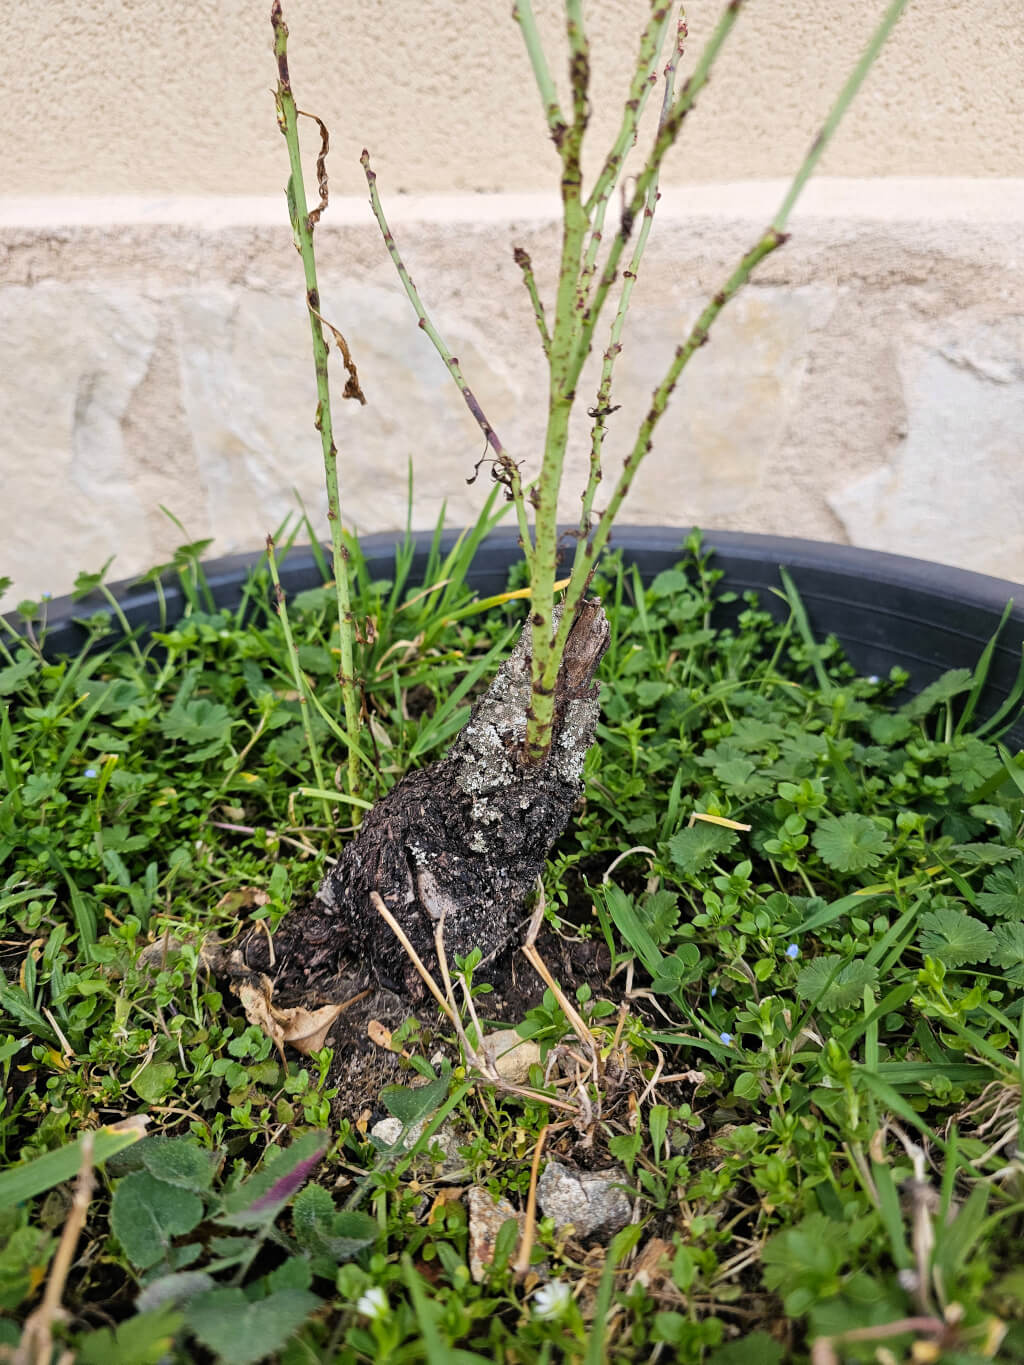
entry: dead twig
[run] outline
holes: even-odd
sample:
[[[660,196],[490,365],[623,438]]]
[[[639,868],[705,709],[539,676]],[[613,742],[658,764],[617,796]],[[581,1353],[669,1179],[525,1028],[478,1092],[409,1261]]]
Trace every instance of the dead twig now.
[[[82,1162],[76,1182],[72,1203],[50,1271],[41,1305],[26,1319],[19,1345],[14,1355],[14,1365],[50,1365],[53,1353],[53,1326],[67,1315],[60,1302],[85,1220],[95,1183],[93,1160],[93,1133],[87,1130],[81,1137]],[[59,1363],[73,1358],[69,1351],[61,1355]]]
[[[539,1175],[540,1161],[548,1131],[546,1123],[539,1132],[531,1164],[530,1182],[522,1232],[518,1254],[512,1268],[515,1275],[521,1279],[526,1274],[529,1268],[536,1227],[537,1188]]]

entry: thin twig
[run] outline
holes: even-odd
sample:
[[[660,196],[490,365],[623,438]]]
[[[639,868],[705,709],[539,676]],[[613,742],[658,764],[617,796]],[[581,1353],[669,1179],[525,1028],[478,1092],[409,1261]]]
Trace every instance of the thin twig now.
[[[516,246],[513,251],[514,261],[521,269],[541,338],[542,346],[545,357],[549,359],[551,341],[544,308],[538,292],[531,258],[524,248]]]
[[[370,894],[371,903],[395,934],[416,970],[455,1030],[467,1062],[485,1082],[510,1094],[542,1103],[576,1114],[576,1109],[572,1106],[542,1093],[512,1084],[500,1076],[488,1058],[477,1051],[469,1041],[457,1009],[443,942],[444,911],[435,930],[435,945],[439,966],[447,991],[447,998],[416,952],[404,931],[379,894],[373,890]]]
[[[386,246],[407,295],[417,315],[419,327],[426,333],[458,387],[471,414],[483,433],[488,445],[493,452],[495,478],[502,483],[515,505],[524,552],[529,563],[531,546],[522,484],[517,464],[506,449],[465,379],[458,362],[428,315],[386,220],[377,185],[377,177],[371,166],[368,150],[364,149],[360,157],[369,189],[371,206]]]
[[[340,637],[340,664],[338,679],[342,695],[348,748],[348,794],[358,797],[361,787],[358,745],[360,706],[355,676],[354,653],[355,629],[345,547],[343,541],[340,497],[328,375],[328,350],[321,319],[313,235],[314,228],[327,199],[327,179],[324,159],[327,151],[326,127],[317,119],[321,132],[321,151],[316,164],[322,203],[309,214],[307,208],[297,123],[298,113],[290,82],[287,54],[288,28],[284,21],[280,0],[274,0],[271,13],[278,78],[275,100],[279,127],[286,139],[291,172],[287,188],[288,207],[295,243],[303,261],[307,308],[311,331],[318,400],[314,424],[321,435]],[[361,391],[351,369],[345,391],[346,396],[362,398]]]
[[[457,1012],[451,1007],[432,976],[413,947],[401,926],[388,908],[378,892],[372,891],[370,895],[371,903],[395,934],[416,970],[435,999],[442,1011],[452,1024],[456,1024]],[[461,1028],[461,1020],[457,1026]]]
[[[609,537],[612,526],[639,466],[652,447],[654,431],[666,409],[670,395],[689,360],[707,342],[711,328],[723,308],[745,286],[758,264],[788,240],[784,230],[802,189],[848,109],[886,39],[906,5],[907,0],[892,0],[862,57],[837,98],[821,130],[811,146],[771,224],[702,311],[685,342],[678,347],[664,377],[652,395],[652,401],[605,510],[590,541],[580,541],[571,584],[566,594],[564,614],[555,638],[555,657],[567,636],[566,620],[570,622],[583,596],[590,573]],[[656,177],[669,133],[674,138],[730,29],[742,0],[735,0],[721,20],[698,63],[698,69],[679,95],[659,134],[653,153],[638,180],[632,203],[634,211],[639,212],[647,189]],[[583,330],[583,342],[573,362],[582,367],[596,315],[612,282],[625,239],[620,230],[610,254]]]
[[[629,265],[623,274],[623,282],[607,347],[603,356],[602,371],[595,404],[590,414],[595,421],[592,429],[589,477],[583,494],[579,525],[580,535],[575,558],[582,559],[582,547],[590,531],[593,501],[602,478],[602,453],[607,417],[616,410],[611,404],[611,393],[614,368],[622,349],[622,337],[635,283],[650,233],[659,196],[659,176],[655,175],[651,183],[644,206],[641,225]],[[685,18],[681,12],[677,24],[676,40],[664,72],[665,83],[659,125],[660,130],[670,114],[675,94],[675,76],[678,64],[683,55],[687,28]],[[662,34],[659,30],[653,60],[657,60],[661,48]]]
[[[53,1351],[53,1324],[65,1316],[61,1302],[67,1278],[87,1213],[95,1183],[93,1160],[93,1132],[87,1131],[81,1135],[81,1164],[71,1205],[48,1277],[46,1289],[40,1306],[26,1320],[19,1346],[14,1356],[15,1365],[50,1365]]]
[[[288,661],[300,706],[300,713],[306,745],[310,755],[318,788],[324,789],[324,782],[318,746],[313,732],[309,710],[309,684],[302,671],[289,620],[284,592],[280,582],[273,538],[268,534],[266,541],[267,558],[275,593],[275,604],[285,639]],[[324,801],[325,818],[331,820],[332,812],[328,802]]]
[[[550,134],[555,146],[560,150],[568,128],[558,100],[555,84],[550,71],[540,38],[532,8],[532,0],[516,0],[513,9],[513,18],[519,24],[541,98]]]
[[[540,1162],[548,1131],[549,1124],[545,1124],[539,1131],[531,1164],[530,1182],[519,1248],[516,1260],[512,1268],[514,1274],[521,1278],[528,1272],[536,1229],[537,1190]]]

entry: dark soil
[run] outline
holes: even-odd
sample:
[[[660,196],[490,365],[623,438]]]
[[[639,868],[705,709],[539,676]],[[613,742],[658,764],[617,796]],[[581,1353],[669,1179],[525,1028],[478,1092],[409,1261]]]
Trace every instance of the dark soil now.
[[[350,1117],[374,1106],[381,1087],[398,1078],[399,1058],[371,1041],[366,1030],[373,1021],[393,1030],[430,997],[402,942],[374,905],[374,893],[382,900],[431,974],[440,979],[434,937],[440,923],[448,965],[478,948],[484,957],[473,978],[494,984],[494,993],[485,997],[488,1016],[516,1023],[543,997],[544,986],[520,953],[527,902],[550,850],[567,825],[581,793],[583,763],[594,736],[599,711],[594,674],[609,640],[608,624],[599,601],[582,603],[572,628],[555,693],[554,743],[545,763],[531,766],[522,759],[530,692],[528,629],[479,702],[446,756],[433,766],[407,774],[367,815],[356,838],[346,846],[310,904],[292,911],[274,934],[272,950],[265,933],[250,934],[231,955],[226,970],[235,985],[265,975],[273,984],[274,1004],[306,1006],[354,1001],[334,1026],[335,1072],[343,1113]],[[549,968],[570,993],[581,983],[602,986],[609,964],[605,948],[550,936],[537,944]]]

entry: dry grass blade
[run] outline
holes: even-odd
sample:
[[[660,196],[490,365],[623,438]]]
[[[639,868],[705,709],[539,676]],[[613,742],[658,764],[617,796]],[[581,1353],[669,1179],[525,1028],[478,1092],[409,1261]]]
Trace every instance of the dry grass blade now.
[[[88,1209],[95,1183],[93,1160],[93,1134],[87,1131],[83,1133],[81,1141],[82,1163],[76,1182],[72,1203],[50,1271],[41,1305],[26,1320],[19,1345],[13,1356],[14,1365],[51,1365],[53,1350],[53,1326],[65,1315],[61,1304],[64,1288]],[[60,1359],[72,1359],[71,1353],[63,1353]]]

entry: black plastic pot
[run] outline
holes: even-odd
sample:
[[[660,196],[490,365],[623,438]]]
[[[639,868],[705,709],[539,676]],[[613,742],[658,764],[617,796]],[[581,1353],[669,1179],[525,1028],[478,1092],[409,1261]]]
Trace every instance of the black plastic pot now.
[[[1008,599],[1016,601],[994,651],[979,715],[992,714],[1009,695],[1020,669],[1024,639],[1024,588],[1006,581],[906,557],[819,542],[742,533],[706,531],[702,540],[715,551],[714,566],[724,571],[723,588],[739,593],[756,589],[765,608],[780,616],[788,609],[772,591],[780,586],[779,567],[786,566],[804,602],[815,637],[837,636],[858,672],[885,676],[894,665],[909,671],[915,692],[952,667],[972,668],[997,628]],[[686,530],[623,525],[615,530],[612,542],[647,580],[679,559]],[[516,531],[500,528],[479,547],[470,580],[483,596],[503,590],[509,568],[519,557]],[[67,597],[48,605],[47,652],[53,656],[79,650],[87,635],[75,621],[107,606],[97,594],[76,603]],[[261,552],[220,558],[203,565],[217,606],[237,605],[250,570],[263,558]],[[159,623],[158,599],[151,585],[133,586],[128,582],[112,585],[131,627],[153,627]],[[281,565],[281,582],[288,594],[318,585],[322,580],[311,550],[296,547]],[[366,536],[361,543],[373,576],[386,579],[393,570],[394,535]],[[164,587],[169,619],[178,619],[185,607],[177,580]],[[422,532],[412,570],[413,579],[425,567],[431,536]],[[1005,735],[1008,745],[1024,746],[1024,714]],[[443,543],[450,546],[458,533],[450,532]]]

